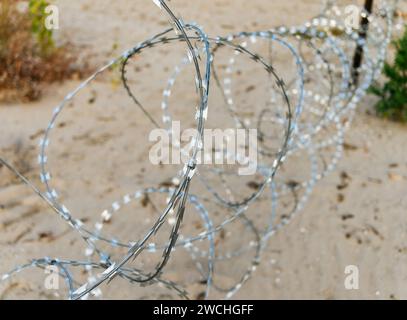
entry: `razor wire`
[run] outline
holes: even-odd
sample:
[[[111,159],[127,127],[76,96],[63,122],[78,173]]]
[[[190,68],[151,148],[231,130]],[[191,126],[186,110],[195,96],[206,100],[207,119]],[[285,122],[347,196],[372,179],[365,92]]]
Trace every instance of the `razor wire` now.
[[[212,291],[217,291],[227,299],[232,298],[253,275],[261,261],[261,254],[266,249],[270,238],[302,211],[317,183],[334,170],[342,154],[345,133],[351,124],[358,104],[374,79],[380,75],[393,32],[393,24],[401,25],[393,19],[398,0],[381,0],[371,13],[361,9],[359,16],[369,20],[369,30],[358,30],[347,26],[337,0],[326,1],[322,14],[301,26],[282,26],[265,31],[249,32],[245,31],[225,36],[209,37],[197,23],[186,23],[175,15],[164,0],[152,0],[165,13],[173,26],[128,50],[98,70],[64,98],[56,108],[41,140],[38,161],[40,168],[40,179],[47,191],[43,192],[0,157],[0,162],[17,175],[26,184],[86,242],[85,260],[67,260],[47,257],[33,260],[4,274],[0,281],[5,281],[27,269],[57,266],[66,284],[69,299],[102,298],[101,285],[119,277],[131,283],[146,286],[158,284],[184,299],[191,298],[179,283],[165,278],[166,266],[175,250],[186,250],[205,286],[204,298],[210,298]],[[176,65],[163,91],[162,104],[162,126],[172,135],[172,89],[178,85],[178,77],[191,65],[195,73],[194,84],[199,102],[195,110],[184,110],[195,114],[197,136],[190,143],[190,153],[185,153],[180,145],[172,145],[189,159],[183,169],[174,175],[171,187],[155,187],[140,189],[125,195],[101,213],[100,220],[91,229],[71,214],[71,210],[59,200],[59,190],[53,186],[48,161],[47,149],[51,143],[51,133],[59,116],[73,99],[94,80],[117,64],[121,65],[121,81],[131,100],[157,129],[161,126],[137,97],[128,78],[129,65],[143,52],[167,44],[176,44],[185,47],[185,57]],[[213,166],[203,168],[197,159],[203,150],[203,135],[209,112],[211,92],[215,90],[220,93],[224,111],[228,113],[236,128],[248,130],[251,125],[258,129],[257,142],[260,159],[255,172],[262,179],[245,195],[236,195],[235,180],[240,178],[233,168]],[[104,234],[105,227],[112,224],[124,208],[145,197],[165,197],[165,210],[156,209],[159,215],[154,224],[137,240],[128,241]],[[238,107],[234,76],[238,61],[248,58],[250,64],[261,68],[269,80],[267,91],[263,98],[263,106],[250,116]],[[247,266],[233,284],[227,286],[217,282],[216,265],[247,254],[252,256],[245,259]],[[238,248],[222,250],[215,239],[229,228],[236,228],[237,222],[251,240],[244,243],[237,237]],[[128,266],[144,252],[153,255],[161,252],[162,256],[151,272]],[[183,223],[186,215],[193,215],[194,211],[203,224],[199,234],[187,235]],[[363,64],[358,68],[359,82],[352,80],[351,58],[357,46],[363,47]],[[284,50],[284,64],[292,66],[290,79],[283,79],[275,65],[281,52],[277,50]],[[251,158],[242,159],[226,150],[214,150],[216,156],[249,163]],[[166,223],[170,225],[169,240],[152,241]],[[87,275],[87,280],[84,284],[73,277],[73,268],[83,268]],[[261,212],[261,219],[255,216],[256,206],[261,200],[269,204],[268,212]],[[305,178],[296,166],[298,160],[309,162]],[[199,195],[190,192],[192,180],[207,192]],[[118,258],[112,258],[111,251],[116,248],[123,248],[127,253]],[[226,66],[222,69],[216,62],[226,51]],[[260,47],[266,45],[268,49],[267,55],[258,53]],[[277,147],[270,147],[267,143],[275,144],[276,137],[272,133],[278,130]],[[221,211],[221,216],[215,218],[213,211]]]

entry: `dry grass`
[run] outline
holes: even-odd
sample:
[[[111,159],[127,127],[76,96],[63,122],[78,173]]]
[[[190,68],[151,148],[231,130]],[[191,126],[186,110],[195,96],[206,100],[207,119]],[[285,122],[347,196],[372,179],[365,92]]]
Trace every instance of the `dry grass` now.
[[[81,76],[86,68],[82,67],[78,68],[75,55],[72,50],[68,46],[60,47],[53,47],[45,53],[42,49],[42,45],[33,32],[32,27],[32,19],[29,13],[17,10],[16,4],[20,1],[12,0],[0,0],[0,101],[32,101],[39,98],[44,84],[63,80],[71,77],[75,74]]]

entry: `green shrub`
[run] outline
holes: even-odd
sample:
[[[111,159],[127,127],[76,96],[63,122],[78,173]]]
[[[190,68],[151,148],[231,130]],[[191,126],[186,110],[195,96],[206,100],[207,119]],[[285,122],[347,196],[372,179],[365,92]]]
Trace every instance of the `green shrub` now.
[[[400,39],[393,42],[396,50],[395,58],[393,64],[385,63],[383,71],[386,78],[385,84],[381,86],[377,85],[372,86],[369,90],[369,92],[381,98],[380,99],[375,107],[378,114],[386,118],[397,121],[407,122],[407,27],[404,34]]]

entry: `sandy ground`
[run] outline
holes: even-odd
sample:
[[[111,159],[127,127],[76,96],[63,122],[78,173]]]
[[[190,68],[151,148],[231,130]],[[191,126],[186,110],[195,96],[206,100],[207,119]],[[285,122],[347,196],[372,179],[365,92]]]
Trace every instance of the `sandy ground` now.
[[[407,150],[405,146],[406,127],[378,119],[370,114],[373,98],[366,98],[362,102],[353,125],[347,134],[345,153],[336,171],[319,183],[306,207],[296,219],[273,237],[254,278],[245,285],[235,298],[248,299],[407,299],[407,225],[405,221],[407,174]],[[124,195],[144,187],[156,186],[170,178],[177,168],[172,166],[161,168],[153,167],[148,160],[149,144],[147,138],[151,127],[133,105],[118,83],[117,75],[113,73],[102,77],[80,95],[61,117],[53,134],[50,149],[50,168],[55,168],[52,181],[75,216],[93,225],[102,211]],[[83,259],[84,244],[25,187],[4,169],[0,167],[0,274],[35,257],[53,256],[70,259]],[[68,38],[87,56],[92,58],[91,64],[98,66],[167,26],[167,20],[150,1],[99,1],[96,7],[93,1],[57,1],[61,16],[61,28],[57,35],[62,39]],[[260,30],[281,24],[298,25],[319,12],[322,3],[316,0],[299,1],[229,0],[198,1],[174,0],[172,5],[184,19],[198,21],[210,35],[225,34],[242,30]],[[52,114],[52,110],[79,82],[70,81],[47,88],[41,101],[28,104],[0,105],[0,149],[3,156],[39,185],[37,161],[38,140]],[[166,79],[174,63],[166,51],[158,50],[157,54],[145,55],[146,59],[139,61],[138,77],[133,80],[141,97],[157,107],[151,113],[159,118],[162,86],[156,84]],[[0,286],[0,299],[15,298],[55,298],[54,293],[42,289],[43,271],[34,271]],[[131,235],[150,225],[154,217],[153,208],[141,208],[136,215],[121,220],[107,232],[122,236],[128,241],[135,239]],[[103,290],[108,298],[144,298],[167,297],[164,289],[144,289],[118,280]],[[195,298],[202,292],[197,274],[189,273],[190,263],[180,252],[169,266],[169,278],[177,281],[183,271],[185,285]],[[173,98],[181,103],[175,109],[175,117],[192,124],[194,119],[185,115],[185,109],[193,103],[192,87],[186,78]],[[346,265],[357,265],[360,271],[360,288],[349,292],[344,286]],[[219,283],[228,283],[228,273],[239,273],[239,266],[220,266]],[[341,186],[344,175],[348,177],[346,187]],[[147,258],[138,264],[150,265]],[[185,224],[197,222],[191,217]],[[213,118],[223,118],[218,112]],[[257,210],[268,210],[260,206]]]

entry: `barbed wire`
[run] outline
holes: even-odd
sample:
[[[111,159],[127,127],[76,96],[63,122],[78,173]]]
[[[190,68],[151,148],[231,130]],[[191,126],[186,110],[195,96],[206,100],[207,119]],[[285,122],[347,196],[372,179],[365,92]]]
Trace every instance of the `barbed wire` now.
[[[393,32],[394,14],[398,0],[381,0],[371,13],[362,9],[358,15],[369,20],[369,32],[365,34],[346,25],[343,13],[339,10],[338,1],[328,0],[319,16],[300,26],[282,26],[265,31],[251,32],[244,31],[226,36],[209,37],[197,23],[186,23],[175,15],[164,0],[152,0],[169,18],[172,27],[138,44],[98,70],[64,98],[56,108],[41,140],[38,161],[40,168],[40,179],[46,189],[44,193],[6,161],[0,158],[0,163],[13,172],[26,184],[86,242],[85,261],[51,258],[35,259],[4,274],[0,281],[5,281],[19,273],[33,267],[57,266],[67,285],[69,299],[102,298],[101,285],[118,277],[142,286],[158,284],[177,294],[180,298],[188,299],[190,295],[179,284],[164,278],[165,268],[175,250],[184,249],[190,256],[206,286],[204,297],[209,298],[212,290],[218,291],[227,299],[232,298],[252,276],[259,264],[270,238],[302,211],[316,184],[334,170],[343,152],[344,135],[351,124],[358,104],[374,79],[379,76]],[[64,108],[85,88],[103,73],[120,63],[122,83],[130,98],[156,129],[162,127],[137,97],[128,78],[129,64],[143,52],[155,47],[170,44],[186,46],[185,55],[167,81],[161,105],[163,126],[169,135],[173,134],[171,124],[173,120],[170,99],[178,78],[189,66],[193,67],[196,92],[199,102],[195,112],[197,135],[192,141],[187,163],[172,179],[173,187],[155,187],[142,189],[126,195],[102,212],[100,219],[91,231],[81,220],[74,218],[69,208],[59,200],[59,191],[52,184],[47,152],[51,140],[51,132]],[[254,125],[258,132],[257,138],[259,159],[256,174],[262,178],[248,195],[236,195],[236,178],[240,179],[235,169],[227,166],[199,166],[198,157],[203,148],[204,129],[208,119],[210,90],[218,90],[222,98],[224,110],[233,120],[236,128],[247,130]],[[161,211],[154,206],[159,216],[149,229],[136,241],[126,241],[103,233],[105,226],[112,224],[122,209],[145,197],[166,197],[165,209]],[[257,105],[264,104],[250,115],[235,101],[240,92],[234,90],[236,64],[243,59],[250,59],[255,66],[263,69],[268,80],[266,99],[256,95]],[[227,287],[216,281],[216,265],[248,254],[252,255],[238,280]],[[215,238],[228,228],[236,228],[235,223],[240,223],[251,240],[245,243],[241,233],[237,239],[238,248],[222,250]],[[162,256],[151,272],[128,266],[144,252],[154,254],[161,252]],[[194,212],[203,223],[203,231],[197,234],[186,236],[185,218]],[[363,62],[356,72],[360,77],[357,83],[352,78],[351,58],[357,46],[363,47]],[[153,242],[153,238],[162,230],[166,221],[171,227],[168,240]],[[73,275],[72,268],[84,268],[89,279],[82,285]],[[279,57],[283,57],[284,67],[292,71],[292,75],[286,79],[279,75],[277,67]],[[270,203],[269,210],[260,213],[261,219],[253,213],[258,202]],[[223,149],[212,151],[216,154],[248,163],[250,158],[240,159]],[[121,257],[113,259],[110,250],[114,248],[124,248],[128,252]],[[206,190],[198,195],[191,192],[192,180]],[[225,66],[218,66],[216,62],[225,56],[229,57]],[[299,162],[309,164],[307,169],[297,167]],[[265,44],[267,53],[258,53]],[[180,145],[171,146],[183,153]],[[223,212],[216,218],[213,212]]]

